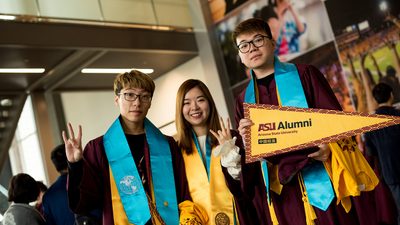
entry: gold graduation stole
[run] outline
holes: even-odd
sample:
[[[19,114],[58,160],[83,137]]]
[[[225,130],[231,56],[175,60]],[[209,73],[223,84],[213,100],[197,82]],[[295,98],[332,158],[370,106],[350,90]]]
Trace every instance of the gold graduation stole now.
[[[204,209],[206,210],[209,218],[207,223],[208,225],[215,224],[217,225],[222,224],[229,224],[233,225],[235,220],[233,197],[226,185],[220,162],[220,157],[211,154],[211,161],[209,170],[210,172],[210,180],[208,180],[207,172],[200,155],[197,150],[195,143],[192,140],[192,145],[193,153],[189,155],[184,151],[182,151],[183,155],[189,188],[193,202],[200,205]]]

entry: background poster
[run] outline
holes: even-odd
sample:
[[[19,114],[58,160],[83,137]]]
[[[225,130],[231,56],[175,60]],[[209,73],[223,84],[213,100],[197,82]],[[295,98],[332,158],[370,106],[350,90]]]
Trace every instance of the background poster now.
[[[232,92],[235,97],[243,90],[248,80],[249,72],[240,62],[236,47],[231,39],[231,32],[238,23],[246,19],[254,17],[263,18],[270,24],[275,41],[282,42],[279,37],[291,32],[289,27],[303,28],[295,21],[300,21],[305,28],[297,37],[297,46],[291,48],[288,44],[291,39],[290,33],[285,43],[280,45],[282,49],[274,53],[283,61],[311,64],[319,68],[329,82],[344,110],[348,111],[373,112],[376,107],[371,91],[374,85],[379,82],[385,82],[393,87],[396,102],[400,103],[400,44],[399,40],[400,28],[400,20],[398,19],[400,11],[400,1],[396,0],[377,1],[373,0],[356,0],[352,1],[338,0],[298,0],[294,1],[284,0],[250,0],[244,1],[210,0],[209,4],[215,24],[217,37],[220,43],[229,77]],[[281,27],[275,28],[277,14],[280,21]],[[395,22],[397,18],[397,27]]]
[[[351,112],[354,111],[354,107],[352,101],[346,78],[342,69],[335,46],[334,42],[332,41],[309,51],[291,61],[292,63],[305,64],[310,64],[315,66],[324,74],[343,109],[343,111]]]
[[[380,82],[384,82],[392,86],[395,97],[395,102],[400,103],[400,85],[399,81],[400,75],[400,61],[399,56],[400,48],[399,35],[400,29],[394,22],[400,11],[400,1],[396,0],[377,1],[373,0],[356,0],[352,1],[337,0],[333,1],[326,1],[326,7],[330,18],[345,76],[348,81],[353,102],[356,109],[361,112],[373,112],[377,106],[373,98],[371,91],[374,85]]]
[[[209,0],[209,4],[213,21],[216,22],[220,21],[221,20],[226,16],[228,16],[231,12],[232,11],[239,6],[244,3],[248,1],[246,0]]]

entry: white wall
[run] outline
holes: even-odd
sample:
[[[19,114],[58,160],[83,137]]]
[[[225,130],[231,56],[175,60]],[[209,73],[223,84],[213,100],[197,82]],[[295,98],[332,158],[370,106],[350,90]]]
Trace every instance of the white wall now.
[[[194,79],[198,79],[204,81],[204,73],[200,61],[199,56],[193,59],[169,72],[159,78],[155,80],[156,86],[155,94],[154,95],[155,97],[152,101],[152,105],[149,111],[148,116],[152,121],[155,125],[159,127],[172,122],[175,120],[175,110],[176,96],[179,86],[186,80],[191,78]],[[174,123],[169,126],[162,129],[163,133],[170,135],[174,135],[176,131]]]
[[[197,57],[178,67],[172,71],[155,80],[156,86],[155,96],[156,98],[152,100],[152,105],[149,111],[148,117],[159,127],[172,122],[175,120],[175,109],[176,95],[179,87],[186,79],[197,79],[203,81],[208,86],[216,104],[219,113],[225,118],[228,116],[224,97],[219,82],[218,74],[207,74],[203,68],[199,57]],[[170,135],[176,134],[175,123],[161,129],[163,133]]]
[[[175,117],[175,108],[176,94],[179,87],[184,81],[191,78],[201,80],[208,85],[218,108],[218,110],[223,117],[227,117],[227,111],[224,97],[221,93],[221,87],[215,87],[207,82],[213,82],[212,76],[218,80],[217,74],[205,74],[199,56],[195,58],[167,73],[155,80],[156,87],[151,107],[148,114],[148,118],[158,127],[174,121]],[[82,144],[84,145],[90,140],[104,134],[110,125],[118,115],[118,109],[114,104],[114,95],[112,91],[104,92],[85,92],[63,93],[61,96],[63,104],[66,121],[70,121],[77,132],[78,123],[83,126],[83,136]],[[176,133],[175,124],[171,125],[162,129],[165,134],[172,135]]]
[[[104,134],[113,121],[116,119],[119,114],[118,108],[114,103],[114,95],[113,91],[98,91],[94,92],[69,92],[61,94],[65,117],[66,121],[71,123],[77,136],[78,125],[81,125],[83,130],[82,145],[85,146],[88,141]]]

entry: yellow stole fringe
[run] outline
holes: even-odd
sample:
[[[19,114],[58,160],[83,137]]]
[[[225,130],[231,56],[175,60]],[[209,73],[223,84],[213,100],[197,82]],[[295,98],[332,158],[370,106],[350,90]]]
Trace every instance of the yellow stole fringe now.
[[[233,197],[226,185],[220,162],[220,157],[217,157],[211,154],[210,165],[210,182],[208,179],[207,173],[201,157],[196,149],[194,142],[192,142],[193,153],[189,155],[184,151],[182,151],[184,160],[189,189],[193,202],[199,205],[207,211],[208,217],[207,225],[215,224],[217,219],[226,222],[229,217],[229,224],[234,224],[234,208]]]

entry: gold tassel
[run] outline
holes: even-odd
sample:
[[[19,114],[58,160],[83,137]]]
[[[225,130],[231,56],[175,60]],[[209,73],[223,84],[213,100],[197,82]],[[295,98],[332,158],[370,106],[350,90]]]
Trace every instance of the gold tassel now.
[[[306,224],[309,225],[315,225],[314,220],[317,219],[313,206],[309,203],[307,195],[307,193],[305,190],[304,183],[301,175],[299,172],[298,178],[300,187],[302,194],[302,198],[305,212],[306,220]]]
[[[346,212],[346,214],[347,212],[348,214],[351,209],[352,205],[350,197],[348,197],[350,196],[346,197],[340,200],[341,205],[342,205]]]
[[[279,225],[279,223],[274,209],[272,201],[269,203],[268,204],[270,215],[273,225]]]
[[[269,171],[271,171],[270,174],[269,178],[270,182],[270,190],[274,192],[279,195],[280,195],[284,185],[280,184],[278,173],[278,166],[276,165],[272,165],[268,164]]]
[[[273,223],[273,225],[279,225],[279,223],[274,209],[272,201],[268,195],[269,194],[267,191],[266,195],[267,193],[267,202],[269,209],[271,219]],[[282,188],[282,186],[279,186],[281,187],[276,189],[279,189],[279,193],[278,193],[279,195]],[[264,175],[264,171],[262,170],[261,170],[263,175],[263,179],[265,177]],[[270,167],[269,163],[268,165],[267,163],[268,167],[269,169]],[[266,184],[265,178],[264,180],[264,184]],[[277,173],[277,167],[276,169],[276,175]],[[277,178],[277,176],[274,177]],[[270,202],[268,201],[271,200]],[[270,180],[271,182],[271,179]]]
[[[150,210],[151,217],[152,223],[154,225],[166,225],[166,224],[161,217],[161,216],[158,212],[156,206],[147,194],[146,195],[148,199],[148,203]]]

